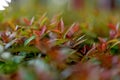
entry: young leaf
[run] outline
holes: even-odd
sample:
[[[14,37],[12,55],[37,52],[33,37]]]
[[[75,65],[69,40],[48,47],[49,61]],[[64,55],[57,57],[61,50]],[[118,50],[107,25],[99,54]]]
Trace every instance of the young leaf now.
[[[31,23],[27,18],[24,18],[24,21],[28,26],[32,24]]]
[[[80,24],[76,23],[74,24],[73,24],[71,28],[69,30],[66,35],[67,37],[71,37],[73,34],[79,30],[79,25]]]
[[[65,31],[64,30],[64,23],[62,18],[58,24],[57,29],[58,30],[61,32]]]
[[[66,36],[70,30],[74,27],[75,23],[73,23],[72,26],[69,27],[66,31],[63,36],[64,40],[66,37]]]

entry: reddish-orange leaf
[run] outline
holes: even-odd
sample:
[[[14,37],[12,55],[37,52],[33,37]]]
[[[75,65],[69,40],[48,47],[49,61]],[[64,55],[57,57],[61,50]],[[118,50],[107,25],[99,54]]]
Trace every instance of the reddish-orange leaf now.
[[[72,36],[75,32],[79,31],[79,24],[77,23],[78,24],[74,24],[72,28],[70,30],[67,35],[68,38]]]
[[[102,43],[101,46],[101,50],[104,51],[106,50],[107,46],[107,44],[106,43]]]
[[[59,30],[55,29],[56,30],[51,30],[56,33],[61,34],[61,32]]]
[[[27,25],[31,25],[31,22],[26,18],[24,18],[24,21]]]
[[[33,34],[35,34],[37,36],[42,36],[45,32],[47,28],[45,27],[47,26],[43,26],[40,30],[33,30]]]
[[[79,24],[75,24],[75,25],[72,30],[75,32],[77,32],[79,29]]]
[[[110,29],[115,30],[116,30],[116,26],[114,24],[110,23],[109,22],[108,26]]]
[[[2,40],[6,43],[10,41],[9,40],[8,36],[4,33],[2,33],[1,36]]]
[[[57,29],[58,30],[61,32],[65,31],[64,30],[64,23],[62,18],[58,24]]]
[[[36,30],[33,30],[33,34],[37,35],[35,36],[40,36],[40,31]]]

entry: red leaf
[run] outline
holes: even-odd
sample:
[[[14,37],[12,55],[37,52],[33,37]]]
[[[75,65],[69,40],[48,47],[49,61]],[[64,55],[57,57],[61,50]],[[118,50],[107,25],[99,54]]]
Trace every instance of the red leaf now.
[[[40,31],[36,30],[33,30],[33,34],[37,35],[35,36],[40,36]]]
[[[2,40],[6,43],[9,42],[9,38],[8,37],[5,33],[4,31],[1,35]]]
[[[35,34],[37,36],[42,36],[45,32],[47,28],[45,27],[47,26],[43,26],[40,30],[33,30],[33,34]]]
[[[114,24],[110,23],[109,25],[108,23],[108,27],[111,29],[116,31],[116,26]]]
[[[105,51],[107,48],[107,44],[106,40],[100,37],[98,38],[100,42],[100,46],[99,44],[98,48],[100,51]]]
[[[106,43],[102,43],[101,46],[101,50],[104,51],[105,51],[107,47]]]
[[[70,30],[67,35],[68,38],[72,36],[75,32],[79,31],[79,24],[77,23],[78,24],[74,24],[72,28]]]
[[[56,30],[51,30],[56,33],[61,34],[61,32],[60,31],[55,29]]]
[[[73,27],[72,31],[73,29],[73,32],[77,32],[79,29],[79,24],[77,24]]]
[[[64,30],[64,23],[62,18],[58,24],[57,29],[58,30],[61,32],[65,31]]]
[[[27,18],[24,18],[24,21],[28,26],[32,24],[31,23]]]

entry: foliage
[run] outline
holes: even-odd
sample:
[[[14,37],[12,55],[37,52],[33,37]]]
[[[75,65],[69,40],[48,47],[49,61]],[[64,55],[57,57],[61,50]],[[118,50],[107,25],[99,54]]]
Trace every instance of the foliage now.
[[[81,22],[74,22],[71,26],[67,27],[64,23],[63,19],[60,15],[55,16],[51,19],[49,19],[45,14],[39,18],[33,17],[31,19],[25,18],[21,19],[21,18],[17,21],[12,22],[11,20],[5,22],[3,26],[8,25],[10,26],[4,30],[3,29],[0,33],[0,79],[3,80],[119,80],[120,78],[120,59],[119,55],[120,49],[120,38],[119,40],[120,34],[119,23],[112,23],[107,22],[105,26],[108,30],[109,34],[107,37],[103,37],[99,35],[96,32],[95,34],[96,30],[94,27],[88,26],[90,24],[86,24]],[[17,22],[20,25],[16,25]]]

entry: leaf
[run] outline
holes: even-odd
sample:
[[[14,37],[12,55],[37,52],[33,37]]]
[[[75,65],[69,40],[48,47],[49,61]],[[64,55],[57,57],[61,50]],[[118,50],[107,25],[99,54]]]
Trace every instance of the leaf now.
[[[30,25],[32,25],[35,18],[34,16],[33,16],[30,22]]]
[[[55,45],[60,45],[68,40],[64,39],[58,39],[57,41],[56,39]]]
[[[26,18],[23,19],[25,23],[29,26],[31,25],[31,22]]]
[[[40,31],[38,30],[33,30],[33,34],[37,36],[40,36]]]
[[[108,27],[113,30],[116,30],[116,26],[114,24],[110,23],[109,25],[108,23]]]
[[[110,49],[111,54],[114,55],[118,54],[119,52],[119,47],[116,45]]]
[[[24,46],[28,45],[31,41],[35,39],[35,35],[32,36],[24,42]]]
[[[119,41],[118,39],[113,39],[111,40],[110,40],[106,43],[108,44],[113,43]]]
[[[64,30],[64,23],[62,17],[59,23],[58,22],[57,30],[58,30],[62,33]]]
[[[66,31],[63,36],[64,40],[66,37],[66,36],[70,30],[74,27],[75,23],[73,23],[72,26],[69,27]]]
[[[40,34],[41,37],[45,32],[47,28],[45,27],[47,26],[43,26],[41,29]]]
[[[62,33],[58,30],[50,30],[56,33],[60,34]]]
[[[54,45],[60,45],[68,40],[66,39],[53,39],[47,42],[48,43],[54,43]]]
[[[46,16],[47,13],[44,13],[40,19],[40,26],[43,26],[44,24],[48,19]]]
[[[15,43],[17,39],[15,39],[5,45],[5,49],[9,48],[11,46]]]
[[[40,26],[43,26],[44,24],[48,19],[46,17],[40,22]]]
[[[117,41],[117,42],[113,44],[110,48],[112,48],[117,45],[120,44],[120,41]]]
[[[5,33],[4,31],[1,35],[1,37],[4,43],[5,41],[5,43],[9,42],[9,38],[8,37]]]
[[[79,41],[85,37],[85,35],[81,36],[79,38],[78,37],[76,41]]]
[[[74,23],[67,31],[64,36],[66,35],[68,38],[72,36],[73,34],[79,30],[79,24],[78,23]]]
[[[47,13],[44,13],[40,19],[41,22],[45,17],[46,17]]]
[[[116,31],[120,30],[119,29],[120,23],[117,23],[116,26]]]
[[[75,47],[80,44],[86,41],[88,39],[83,39],[85,40],[81,40],[77,42],[72,46]]]

